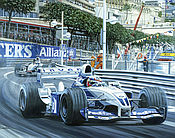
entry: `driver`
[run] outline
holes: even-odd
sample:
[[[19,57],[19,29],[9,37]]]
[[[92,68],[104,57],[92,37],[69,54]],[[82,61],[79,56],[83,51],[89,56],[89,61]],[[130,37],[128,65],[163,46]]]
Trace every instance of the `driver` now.
[[[34,71],[38,66],[37,62],[36,64],[36,59],[33,59],[33,61],[28,67],[28,71]]]
[[[87,87],[91,86],[96,83],[101,82],[101,79],[98,77],[93,76],[92,69],[91,65],[89,64],[84,64],[81,70],[77,79],[75,83],[77,84],[81,84]]]
[[[83,84],[84,82],[84,86],[88,87],[93,86],[93,85],[99,83],[97,82],[102,82],[100,78],[98,77],[92,76],[94,77],[86,77],[88,78],[84,79]]]

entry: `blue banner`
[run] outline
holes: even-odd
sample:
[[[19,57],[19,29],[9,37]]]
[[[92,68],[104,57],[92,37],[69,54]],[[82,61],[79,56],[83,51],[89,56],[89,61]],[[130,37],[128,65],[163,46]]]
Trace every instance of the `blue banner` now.
[[[0,41],[0,58],[36,58],[37,56],[41,58],[61,58],[61,48],[56,46],[51,46],[41,45],[29,43],[12,42],[4,41]],[[74,48],[67,47],[66,45],[62,45],[63,52],[64,58],[69,58],[67,57],[76,58],[76,49]]]

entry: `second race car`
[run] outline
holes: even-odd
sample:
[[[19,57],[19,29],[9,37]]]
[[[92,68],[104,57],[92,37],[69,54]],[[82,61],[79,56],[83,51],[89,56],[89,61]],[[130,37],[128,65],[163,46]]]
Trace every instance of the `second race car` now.
[[[49,63],[41,63],[40,58],[38,57],[34,59],[33,60],[33,61],[29,63],[23,64],[16,64],[15,69],[14,71],[16,76],[35,76],[37,75],[37,71],[39,67],[55,67],[56,65],[56,63],[50,61]]]

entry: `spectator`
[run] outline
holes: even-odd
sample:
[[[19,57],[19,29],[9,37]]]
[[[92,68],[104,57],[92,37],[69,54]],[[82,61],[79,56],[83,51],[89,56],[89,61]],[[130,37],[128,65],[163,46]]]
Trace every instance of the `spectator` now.
[[[93,69],[95,65],[96,57],[95,56],[91,56],[91,60],[92,58],[91,62],[91,66]]]
[[[145,72],[148,72],[148,61],[147,56],[144,56],[143,64],[143,68]]]
[[[101,68],[102,70],[103,62],[103,50],[100,50],[99,55],[97,57],[97,62],[98,62],[100,63],[96,66],[96,70],[97,69]]]

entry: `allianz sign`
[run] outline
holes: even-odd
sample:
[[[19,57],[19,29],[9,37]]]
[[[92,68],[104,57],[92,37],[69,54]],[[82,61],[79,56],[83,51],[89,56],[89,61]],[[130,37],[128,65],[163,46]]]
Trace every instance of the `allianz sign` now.
[[[56,46],[51,46],[41,45],[30,43],[11,42],[6,41],[0,41],[0,58],[36,58],[34,57],[39,56],[41,58],[61,58],[61,51],[60,47]],[[76,56],[76,49],[74,48],[66,47],[66,45],[61,46],[63,47],[64,58],[71,56],[71,58],[75,58]]]

